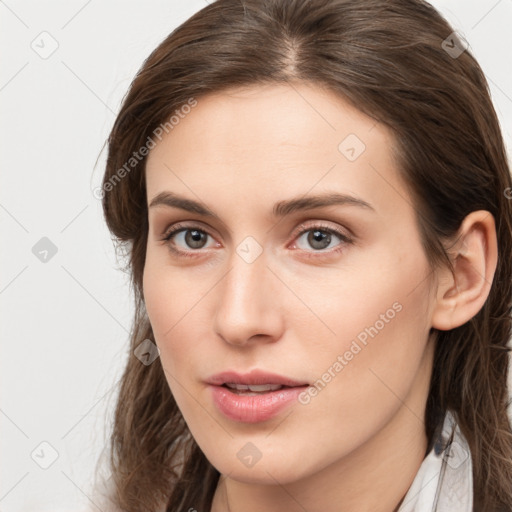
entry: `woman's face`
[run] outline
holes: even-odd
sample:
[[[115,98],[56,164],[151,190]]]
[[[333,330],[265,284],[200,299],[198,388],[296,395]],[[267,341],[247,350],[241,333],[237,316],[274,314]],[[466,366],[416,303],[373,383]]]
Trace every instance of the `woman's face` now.
[[[257,86],[199,98],[196,105],[151,149],[146,168],[149,228],[144,276],[145,303],[168,384],[195,440],[212,464],[222,473],[242,482],[290,483],[329,467],[377,455],[396,433],[422,429],[433,354],[428,337],[436,293],[429,293],[431,273],[420,242],[413,203],[391,157],[391,132],[332,93],[305,84]],[[178,231],[167,240],[163,240],[174,228]]]

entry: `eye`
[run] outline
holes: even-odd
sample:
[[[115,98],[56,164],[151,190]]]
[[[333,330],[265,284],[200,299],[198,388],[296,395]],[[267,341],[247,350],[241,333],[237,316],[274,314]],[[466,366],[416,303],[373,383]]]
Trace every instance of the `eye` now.
[[[187,227],[179,224],[174,226],[171,230],[167,232],[162,240],[166,242],[171,251],[177,253],[188,256],[187,251],[194,252],[195,250],[207,248],[206,244],[209,236],[212,239],[211,235],[204,230],[196,228],[198,226],[193,226]]]
[[[209,235],[201,230],[193,229],[185,229],[180,232],[176,233],[175,240],[182,240],[189,248],[198,249],[203,248]]]
[[[342,246],[351,243],[351,239],[346,235],[340,231],[334,228],[322,225],[313,225],[302,230],[297,237],[298,243],[295,244],[299,249],[309,251],[310,248],[314,248],[314,252],[334,252],[341,250]],[[337,247],[336,251],[325,251],[326,249],[330,249],[334,247]],[[342,242],[336,243],[336,239]]]

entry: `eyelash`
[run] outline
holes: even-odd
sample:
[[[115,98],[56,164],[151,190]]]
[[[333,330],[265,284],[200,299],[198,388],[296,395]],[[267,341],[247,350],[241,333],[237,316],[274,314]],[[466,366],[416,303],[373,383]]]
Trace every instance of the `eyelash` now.
[[[304,229],[295,235],[295,239],[299,238],[305,233],[316,230],[335,235],[341,239],[341,243],[334,249],[328,250],[306,251],[307,254],[313,252],[305,257],[319,257],[314,254],[327,255],[332,255],[341,251],[344,245],[352,244],[353,240],[349,236],[337,229],[319,223],[307,227],[303,225],[299,227]],[[172,229],[165,233],[161,241],[166,243],[169,250],[180,257],[186,257],[193,258],[201,255],[197,254],[201,249],[185,251],[174,248],[170,243],[172,238],[181,231],[198,231],[207,235],[213,238],[213,236],[204,229],[200,229],[199,226],[185,226],[177,223]]]

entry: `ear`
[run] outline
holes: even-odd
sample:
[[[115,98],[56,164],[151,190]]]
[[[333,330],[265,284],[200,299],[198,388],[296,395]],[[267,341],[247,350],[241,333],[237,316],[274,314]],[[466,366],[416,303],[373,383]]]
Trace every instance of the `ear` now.
[[[489,294],[497,264],[497,241],[494,217],[489,211],[480,210],[472,212],[465,217],[457,233],[454,246],[447,251],[454,265],[454,275],[447,269],[440,270],[438,274],[438,285],[436,299],[431,321],[433,327],[440,330],[448,330],[461,326],[475,316],[483,306]]]

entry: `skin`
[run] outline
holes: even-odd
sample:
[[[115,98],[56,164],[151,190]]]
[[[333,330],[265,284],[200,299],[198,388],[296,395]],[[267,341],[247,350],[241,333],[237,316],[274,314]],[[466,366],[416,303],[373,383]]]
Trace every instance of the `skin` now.
[[[163,205],[149,207],[149,231],[143,284],[146,307],[169,386],[197,444],[222,475],[213,501],[212,512],[290,511],[391,512],[397,509],[419,469],[427,448],[424,419],[435,341],[429,334],[431,327],[451,330],[476,314],[487,298],[496,264],[495,222],[489,212],[472,212],[465,220],[453,252],[456,274],[443,269],[432,271],[421,245],[412,200],[391,156],[392,136],[388,129],[321,87],[298,83],[291,85],[253,86],[198,98],[198,105],[153,148],[148,157],[146,171],[148,205],[160,192],[169,191],[203,203],[219,217],[214,218]],[[402,307],[307,405],[296,403],[268,421],[246,425],[226,418],[215,406],[204,380],[225,369],[244,373],[256,368],[314,384],[350,347],[353,340],[397,303]],[[368,202],[373,209],[349,205],[331,205],[272,218],[272,208],[278,201],[331,191],[348,194]],[[334,235],[324,249],[310,237],[318,223],[352,237],[350,244]],[[337,147],[350,134],[355,134],[367,148],[352,162]],[[167,242],[161,239],[177,224],[207,232],[195,247],[183,231]],[[250,441],[262,456],[253,467],[245,467],[236,453]],[[255,256],[257,245],[245,246],[242,242],[250,235],[263,251],[250,264],[236,252],[240,244]],[[194,254],[188,258],[172,252],[168,247]]]

